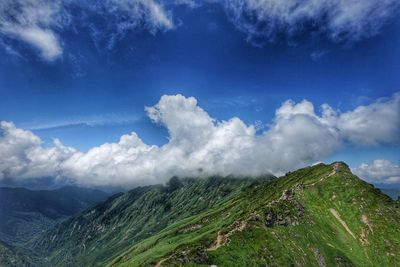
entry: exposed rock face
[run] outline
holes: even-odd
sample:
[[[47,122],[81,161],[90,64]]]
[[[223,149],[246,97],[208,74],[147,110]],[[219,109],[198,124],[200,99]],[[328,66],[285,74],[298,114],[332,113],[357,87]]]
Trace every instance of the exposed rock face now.
[[[203,249],[200,248],[195,251],[189,252],[191,251],[182,251],[180,254],[172,256],[171,258],[175,258],[178,262],[182,264],[190,262],[194,262],[194,263],[203,265],[208,263],[209,259],[207,254],[204,249]]]
[[[319,267],[326,267],[326,266],[325,260],[319,249],[315,248],[316,249],[313,249],[317,263]]]
[[[194,231],[201,228],[203,226],[200,224],[195,224],[184,228],[178,229],[178,231],[176,232],[181,233],[186,233]]]
[[[301,217],[304,213],[304,208],[301,203],[294,198],[295,192],[303,189],[303,184],[298,184],[293,189],[289,190],[285,190],[280,198],[271,202],[265,214],[265,225],[268,227],[273,227],[277,225],[285,226],[292,225],[298,225]]]

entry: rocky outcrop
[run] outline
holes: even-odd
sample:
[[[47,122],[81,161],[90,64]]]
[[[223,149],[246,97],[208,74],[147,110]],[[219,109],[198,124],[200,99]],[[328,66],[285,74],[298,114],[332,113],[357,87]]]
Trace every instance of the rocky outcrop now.
[[[295,199],[295,192],[301,191],[305,187],[301,184],[297,184],[294,188],[289,190],[285,190],[282,194],[280,198],[271,202],[268,207],[265,214],[265,225],[268,227],[273,227],[278,225],[283,226],[293,225],[297,225],[300,223],[300,219],[304,213],[304,208],[302,204]]]
[[[317,263],[319,267],[326,267],[325,259],[324,258],[319,249],[315,248],[313,250]]]
[[[187,227],[182,228],[177,230],[177,233],[181,234],[184,233],[192,232],[201,228],[203,226],[200,224],[195,224],[191,225]]]

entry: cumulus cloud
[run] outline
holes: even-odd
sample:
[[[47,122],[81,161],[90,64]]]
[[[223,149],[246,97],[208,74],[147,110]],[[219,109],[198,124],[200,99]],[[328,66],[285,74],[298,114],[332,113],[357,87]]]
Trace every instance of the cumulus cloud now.
[[[70,157],[77,152],[75,149],[63,146],[59,140],[55,139],[52,147],[48,148],[43,147],[41,139],[29,131],[17,128],[13,123],[1,121],[0,126],[0,179],[10,177],[22,178],[27,178],[49,176],[58,176],[59,168],[59,164]]]
[[[349,143],[357,145],[375,145],[381,143],[397,143],[399,130],[399,102],[400,94],[396,94],[389,98],[380,99],[373,103],[345,113],[336,111],[326,104],[322,105],[320,114],[316,112],[312,103],[306,100],[296,103],[290,100],[283,103],[276,111],[274,120],[269,124],[269,128],[258,134],[255,125],[248,125],[236,117],[226,121],[219,121],[209,116],[207,112],[199,106],[195,97],[185,97],[181,95],[163,96],[156,105],[144,108],[151,121],[168,129],[169,141],[165,145],[159,146],[145,144],[134,132],[122,136],[118,143],[107,143],[84,152],[65,146],[56,139],[52,147],[44,147],[39,137],[29,131],[20,129],[10,122],[1,122],[0,149],[0,178],[24,179],[34,177],[52,176],[61,179],[68,179],[75,183],[85,185],[95,185],[132,186],[164,182],[173,175],[184,176],[205,176],[214,174],[257,175],[267,173],[281,174],[322,159]],[[356,131],[349,127],[353,122],[359,124],[362,130]],[[378,126],[379,131],[373,131]]]
[[[358,106],[355,110],[341,114],[337,122],[337,126],[342,132],[343,136],[351,142],[359,144],[370,145],[386,143],[400,143],[400,93],[396,93],[392,98],[384,98],[380,99],[374,103],[367,106]]]
[[[275,40],[278,36],[284,36],[290,38],[310,31],[324,34],[333,41],[337,41],[354,42],[377,34],[386,21],[394,15],[398,8],[399,4],[397,0],[293,0],[286,1],[276,0],[221,0],[220,2],[224,5],[230,18],[237,28],[246,33],[249,41],[256,43]]]
[[[370,163],[363,163],[359,166],[353,169],[354,173],[367,181],[372,183],[395,184],[400,184],[400,166],[395,164],[388,160],[381,159],[377,159]]]

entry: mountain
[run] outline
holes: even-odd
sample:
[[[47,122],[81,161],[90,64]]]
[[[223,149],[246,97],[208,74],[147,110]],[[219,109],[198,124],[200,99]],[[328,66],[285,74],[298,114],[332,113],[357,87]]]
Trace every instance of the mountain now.
[[[22,188],[0,188],[0,240],[13,245],[24,245],[36,235],[41,233],[70,216],[79,212],[97,203],[106,199],[108,195],[101,191],[70,186],[54,190],[41,190],[35,191]]]
[[[330,165],[321,164],[296,171],[273,181],[250,188],[206,212],[171,225],[151,237],[136,243],[109,262],[108,266],[172,266],[176,265],[195,266],[336,266],[400,266],[400,207],[399,202],[394,201],[377,189],[353,175],[346,164],[338,162]]]
[[[188,178],[184,179],[172,178],[166,186],[161,185],[141,187],[132,190],[124,194],[117,194],[100,204],[66,221],[39,238],[34,245],[34,250],[39,252],[49,260],[49,265],[74,266],[90,266],[105,263],[134,244],[157,233],[171,224],[208,211],[212,208],[237,195],[244,189],[269,180],[273,176],[265,176],[257,179],[225,177],[212,177],[205,179]]]
[[[209,266],[213,265],[222,266],[400,266],[400,203],[391,199],[373,186],[353,175],[345,163],[337,162],[329,165],[321,164],[291,172],[280,178],[264,177],[259,179],[223,177],[172,179],[167,185],[140,187],[123,194],[114,195],[105,201],[66,220],[34,239],[30,244],[31,251],[23,257],[37,266]],[[2,259],[0,253],[0,265],[9,266]]]
[[[395,200],[400,200],[400,189],[394,189],[384,188],[380,188],[381,191],[390,197]]]
[[[0,266],[24,266],[29,267],[40,266],[41,264],[40,259],[38,262],[38,259],[34,257],[30,256],[31,252],[18,247],[11,246],[0,240]]]

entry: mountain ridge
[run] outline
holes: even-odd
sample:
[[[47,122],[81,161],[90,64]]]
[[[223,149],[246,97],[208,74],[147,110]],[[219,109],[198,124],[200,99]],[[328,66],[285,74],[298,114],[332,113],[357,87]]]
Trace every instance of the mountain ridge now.
[[[34,236],[50,228],[57,223],[72,215],[85,209],[96,203],[105,199],[108,195],[102,191],[71,186],[51,190],[31,190],[19,187],[0,187],[0,239],[10,245],[18,245],[23,246]]]
[[[268,176],[255,179],[224,177],[213,176],[206,179],[188,178],[180,179],[174,176],[165,186],[159,185],[140,187],[133,189],[126,193],[116,195],[91,209],[71,218],[37,240],[33,246],[35,250],[44,251],[45,254],[50,251],[51,263],[65,260],[70,264],[91,264],[98,261],[105,261],[108,255],[127,248],[130,243],[148,237],[166,227],[169,223],[179,220],[206,210],[217,203],[220,199],[227,198],[241,190],[241,188],[273,177]],[[95,255],[96,259],[91,259],[91,254],[86,252],[86,249],[103,251]],[[79,232],[76,236],[74,231]]]
[[[289,266],[293,265],[314,266],[400,266],[400,203],[391,199],[380,191],[351,173],[350,169],[343,161],[330,164],[319,164],[294,171],[278,178],[242,179],[221,177],[172,179],[165,186],[159,185],[136,188],[128,192],[114,195],[105,201],[74,216],[46,232],[31,242],[30,247],[35,254],[33,260],[41,259],[38,266],[208,266]]]
[[[310,266],[369,266],[379,264],[385,266],[398,266],[400,252],[399,204],[383,194],[377,189],[353,175],[346,164],[339,162],[330,165],[320,164],[316,166],[303,168],[278,179],[250,190],[254,200],[246,200],[240,197],[240,202],[227,203],[207,216],[197,218],[175,228],[186,227],[207,221],[207,225],[197,228],[191,233],[179,234],[174,227],[162,231],[158,235],[133,246],[109,263],[108,266],[173,266],[177,265],[198,266],[214,265],[221,266],[258,266],[262,265],[275,266],[305,265]],[[372,211],[366,207],[365,199],[369,199],[376,209]],[[172,240],[180,240],[173,245],[169,245]],[[361,192],[362,196],[357,199],[354,197]],[[231,214],[240,214],[232,217]],[[224,217],[223,222],[219,218]]]

